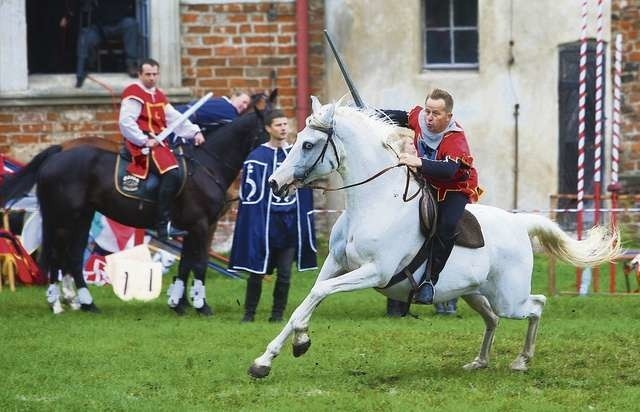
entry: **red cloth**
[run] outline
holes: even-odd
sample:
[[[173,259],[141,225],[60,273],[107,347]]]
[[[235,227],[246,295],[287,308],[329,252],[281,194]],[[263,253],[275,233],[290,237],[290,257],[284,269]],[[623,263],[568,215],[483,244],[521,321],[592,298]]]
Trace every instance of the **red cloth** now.
[[[140,102],[143,106],[140,115],[137,120],[137,124],[143,132],[157,134],[167,127],[164,107],[168,104],[168,100],[164,93],[158,88],[153,94],[146,91],[140,85],[133,83],[123,90],[122,99],[134,99]],[[142,147],[133,144],[125,139],[125,145],[130,152],[133,160],[127,169],[129,173],[137,177],[144,179],[148,176],[149,170],[149,155],[142,153]],[[178,167],[177,160],[169,148],[163,145],[154,146],[149,152],[161,175],[167,171]]]
[[[22,246],[19,240],[10,232],[0,228],[0,260],[2,263],[1,271],[7,270],[9,265],[14,266],[17,279],[24,284],[46,284],[47,280],[35,262]]]
[[[437,150],[436,160],[444,160],[448,158],[455,161],[459,162],[461,166],[452,179],[443,180],[437,179],[429,177],[429,182],[437,191],[438,201],[443,201],[448,191],[458,191],[464,193],[472,203],[477,201],[482,192],[478,185],[478,178],[477,171],[473,166],[473,157],[471,156],[469,146],[464,132],[454,131],[450,131],[444,135]],[[409,112],[408,123],[411,129],[414,130],[414,145],[419,152],[418,146],[421,135],[421,128],[418,119],[419,114],[424,108],[417,106]]]

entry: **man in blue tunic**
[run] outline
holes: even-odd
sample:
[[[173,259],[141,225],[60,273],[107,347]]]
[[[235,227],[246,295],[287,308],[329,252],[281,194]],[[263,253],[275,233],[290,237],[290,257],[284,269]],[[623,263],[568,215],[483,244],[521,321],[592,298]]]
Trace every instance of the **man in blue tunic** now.
[[[240,194],[241,202],[238,212],[229,264],[230,269],[250,272],[247,282],[243,322],[252,322],[261,296],[263,275],[272,273],[276,268],[277,276],[273,293],[273,303],[270,322],[278,322],[282,320],[288,297],[293,259],[297,259],[299,271],[317,268],[314,224],[312,212],[313,206],[311,189],[301,189],[286,197],[277,197],[271,191],[267,179],[285,159],[291,147],[287,142],[288,126],[287,119],[282,112],[276,110],[267,115],[265,119],[266,128],[270,136],[270,140],[252,151],[244,162]]]
[[[231,122],[245,111],[246,111],[251,101],[249,94],[245,91],[241,90],[237,90],[232,93],[230,97],[225,96],[219,97],[213,97],[206,102],[191,116],[189,120],[204,129],[209,130],[215,129]],[[176,109],[184,114],[195,101],[185,105],[177,106]]]

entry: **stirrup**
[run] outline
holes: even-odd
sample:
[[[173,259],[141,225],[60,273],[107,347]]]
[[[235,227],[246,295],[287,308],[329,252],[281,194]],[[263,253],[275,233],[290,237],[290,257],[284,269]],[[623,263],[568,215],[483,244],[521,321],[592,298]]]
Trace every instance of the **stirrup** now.
[[[434,287],[431,281],[425,281],[420,285],[418,289],[415,293],[413,299],[413,303],[420,304],[429,305],[433,304],[434,291]]]
[[[168,222],[163,222],[158,225],[157,236],[160,240],[168,240],[177,237],[182,237],[187,236],[188,232],[183,230],[177,229],[173,227],[170,221]]]

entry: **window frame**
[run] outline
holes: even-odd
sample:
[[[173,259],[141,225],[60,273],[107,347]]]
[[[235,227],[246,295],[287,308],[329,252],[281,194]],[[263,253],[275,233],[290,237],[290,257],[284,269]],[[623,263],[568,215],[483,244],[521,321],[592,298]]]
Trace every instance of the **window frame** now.
[[[0,38],[13,40],[16,47],[0,48],[0,61],[12,61],[16,62],[13,66],[0,68],[0,107],[9,106],[20,106],[93,103],[98,104],[111,102],[111,93],[99,86],[88,87],[87,81],[82,89],[75,88],[75,74],[28,74],[26,39],[26,9],[24,0],[9,0],[0,4],[0,24],[7,23],[5,32]],[[147,0],[147,18],[145,22],[149,30],[147,44],[151,55],[163,64],[162,79],[162,87],[171,95],[183,96],[188,94],[189,89],[182,87],[180,29],[180,0]],[[109,79],[109,83],[116,89],[120,89],[132,81],[126,73],[101,73],[94,76],[100,80]],[[4,75],[4,71],[11,69],[8,75]]]
[[[422,63],[423,69],[429,70],[433,69],[440,70],[462,69],[463,70],[475,70],[479,69],[480,57],[480,50],[479,46],[480,42],[479,20],[479,16],[476,17],[476,26],[456,26],[454,22],[454,0],[448,0],[449,12],[449,19],[447,27],[429,28],[426,22],[426,14],[427,2],[433,0],[423,0],[421,13],[422,27],[422,45],[423,59]],[[456,48],[454,36],[457,31],[470,31],[475,30],[478,40],[477,50],[478,56],[476,63],[456,63],[452,61],[455,59],[455,48]],[[448,32],[450,41],[449,56],[451,62],[447,63],[429,63],[427,60],[427,47],[428,31],[433,31]],[[480,1],[476,0],[476,8],[479,15],[478,3]]]

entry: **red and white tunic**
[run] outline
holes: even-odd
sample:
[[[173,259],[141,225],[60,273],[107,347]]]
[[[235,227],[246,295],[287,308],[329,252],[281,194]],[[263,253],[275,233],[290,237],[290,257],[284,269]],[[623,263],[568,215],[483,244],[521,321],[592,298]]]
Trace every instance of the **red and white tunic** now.
[[[143,179],[147,177],[149,172],[149,156],[142,151],[150,138],[149,133],[158,134],[167,127],[167,123],[176,120],[181,114],[170,105],[167,98],[161,89],[157,88],[149,89],[145,88],[139,81],[125,88],[122,94],[122,102],[119,120],[120,129],[125,141],[125,145],[132,155],[132,162],[128,168],[128,172],[135,176]],[[161,174],[178,167],[175,157],[166,145],[162,144],[151,148],[150,155]],[[186,120],[174,131],[177,135],[192,139],[200,131],[199,127]]]
[[[461,192],[467,196],[470,202],[476,202],[483,191],[478,186],[478,177],[476,169],[473,166],[473,160],[465,134],[461,127],[457,127],[455,131],[445,132],[445,133],[437,149],[436,160],[444,160],[448,158],[455,161],[459,162],[461,166],[452,179],[442,180],[430,178],[429,182],[437,191],[438,201],[443,201],[448,191],[457,191]],[[408,122],[409,126],[414,132],[414,145],[419,152],[418,146],[422,131],[419,120],[419,114],[424,109],[418,105],[408,113]]]

